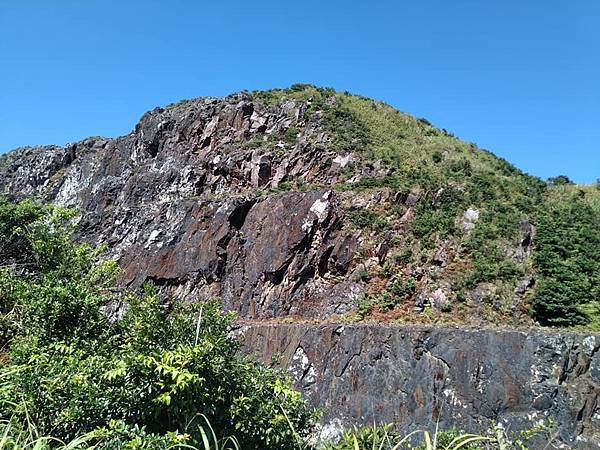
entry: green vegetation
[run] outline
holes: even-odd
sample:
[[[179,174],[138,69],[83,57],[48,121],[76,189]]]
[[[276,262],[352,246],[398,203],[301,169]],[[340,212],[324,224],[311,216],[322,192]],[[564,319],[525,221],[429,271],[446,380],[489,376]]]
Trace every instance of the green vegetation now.
[[[330,133],[330,147],[342,151],[361,151],[368,143],[368,132],[364,126],[349,109],[342,107],[335,101],[339,95],[333,88],[319,88],[305,84],[296,84],[287,89],[277,89],[253,92],[253,98],[257,101],[270,105],[278,104],[284,100],[290,100],[310,103],[305,112],[305,118],[309,118],[318,113],[323,127]],[[292,126],[285,134],[286,141],[296,140],[297,130]]]
[[[121,423],[112,423],[109,429],[100,429],[80,436],[68,442],[49,436],[41,436],[30,422],[28,429],[15,429],[9,421],[0,423],[0,450],[90,450],[99,448],[113,450],[130,449],[149,449],[153,450],[172,449],[208,450],[243,450],[236,438],[230,438],[220,441],[207,419],[203,415],[205,425],[200,427],[202,438],[200,447],[181,443],[182,437],[174,433],[164,436],[150,434],[136,426],[127,426]],[[453,431],[437,431],[433,432],[418,430],[403,436],[393,431],[390,424],[364,427],[354,427],[344,432],[338,442],[324,442],[315,448],[323,450],[502,450],[528,450],[524,443],[533,437],[542,434],[547,434],[548,428],[544,425],[521,433],[509,440],[502,428],[496,427],[494,435],[485,436]],[[316,447],[303,440],[297,444],[296,450],[312,450]],[[108,443],[105,439],[108,435],[111,439]]]
[[[428,431],[416,431],[405,436],[401,436],[391,430],[391,426],[376,426],[351,430],[344,433],[340,442],[325,447],[326,450],[399,450],[405,449],[416,450],[476,450],[485,448],[478,445],[478,443],[492,443],[493,448],[497,448],[496,442],[490,437],[462,433],[444,432],[436,433],[432,436]],[[422,441],[422,444],[412,445],[412,441]]]
[[[537,179],[522,174],[507,162],[461,141],[448,134],[381,103],[355,96],[342,96],[340,103],[350,110],[367,127],[370,144],[363,154],[363,161],[382,160],[387,166],[392,174],[381,179],[379,185],[400,193],[416,189],[423,193],[415,209],[415,217],[411,224],[413,237],[427,245],[436,239],[457,238],[465,244],[461,247],[462,258],[472,261],[469,277],[472,285],[480,282],[500,279],[515,283],[524,269],[507,255],[505,249],[513,245],[518,235],[520,220],[534,220],[537,206],[545,191],[545,184]],[[466,235],[457,227],[461,216],[470,207],[475,208],[482,213],[473,233]],[[366,180],[375,188],[379,184],[372,179]]]
[[[362,320],[372,312],[373,308],[377,308],[379,311],[386,312],[401,304],[412,297],[415,292],[417,283],[416,279],[411,276],[406,279],[396,278],[390,283],[390,288],[379,294],[360,297],[357,302],[357,318]]]
[[[113,262],[99,260],[102,250],[72,243],[69,222],[74,213],[55,207],[38,205],[28,201],[13,205],[2,200],[0,206],[0,320],[2,330],[2,348],[0,366],[0,449],[150,449],[161,450],[175,448],[208,449],[312,449],[309,437],[315,417],[285,374],[237,355],[238,345],[229,333],[232,316],[221,312],[217,302],[189,303],[178,302],[160,303],[152,287],[148,286],[137,292],[121,292],[115,289],[114,278],[118,270]],[[481,436],[452,432],[430,434],[419,430],[402,438],[384,426],[349,430],[338,443],[325,444],[326,449],[336,450],[369,448],[390,449],[446,449],[511,448],[503,436]],[[392,292],[399,298],[413,295],[416,279],[394,280]]]
[[[563,175],[558,175],[560,176],[551,177],[548,179],[548,183],[553,186],[559,186],[572,185],[574,184],[567,176]]]
[[[436,429],[433,433],[421,430],[417,430],[403,436],[393,431],[393,427],[388,424],[357,428],[356,426],[344,432],[338,443],[325,445],[324,450],[460,450],[527,450],[526,442],[535,436],[548,435],[551,427],[545,424],[533,429],[525,431],[509,437],[501,427],[496,427],[492,435],[486,436],[465,433],[454,430],[441,431]],[[550,444],[553,438],[549,438]]]
[[[552,325],[578,325],[594,320],[598,320],[600,300],[600,208],[598,204],[598,195],[591,189],[568,188],[564,183],[562,190],[555,193],[554,198],[543,206],[539,216],[535,244],[534,260],[539,276],[538,288],[534,300],[534,313],[540,322]]]
[[[600,286],[597,265],[599,246],[598,216],[600,196],[597,186],[578,187],[565,175],[553,177],[546,182],[523,173],[506,161],[475,145],[461,141],[447,131],[435,128],[426,119],[416,119],[381,102],[331,89],[299,84],[287,88],[253,93],[254,100],[273,105],[289,100],[308,103],[304,119],[318,120],[329,135],[328,149],[343,153],[354,152],[355,160],[344,169],[342,180],[359,179],[352,183],[339,183],[335,189],[360,193],[385,189],[394,197],[412,192],[419,194],[408,228],[397,222],[405,211],[373,207],[348,210],[347,217],[353,226],[375,237],[374,247],[379,244],[374,233],[399,228],[411,238],[411,257],[401,265],[386,265],[384,275],[389,281],[384,291],[361,302],[362,306],[376,303],[385,309],[402,304],[392,284],[405,267],[430,265],[437,247],[442,242],[450,246],[455,256],[445,276],[455,289],[456,298],[467,299],[469,292],[484,283],[492,283],[498,288],[492,304],[500,322],[507,316],[517,284],[531,274],[537,281],[519,311],[546,325],[573,326],[587,323],[593,328],[600,325],[598,291]],[[533,260],[516,256],[516,250],[522,238],[521,223],[531,223],[537,230],[533,250]],[[463,214],[470,208],[477,211],[478,218],[472,227],[463,227]],[[391,247],[391,252],[406,252],[407,248]]]
[[[388,225],[385,219],[377,214],[371,210],[367,209],[359,209],[357,210],[348,212],[347,216],[350,222],[357,227],[361,229],[370,229],[376,231],[382,231],[386,229]]]
[[[3,201],[0,205],[0,299],[3,354],[0,367],[0,414],[15,431],[29,421],[41,436],[50,434],[66,442],[91,432],[101,437],[99,448],[141,448],[136,442],[152,443],[142,448],[171,448],[176,444],[201,445],[206,427],[205,416],[221,437],[235,435],[242,448],[295,449],[298,440],[310,430],[314,417],[285,375],[237,355],[238,344],[229,334],[232,315],[221,313],[217,302],[193,304],[177,302],[162,305],[149,285],[139,292],[119,293],[114,289],[115,263],[98,261],[99,251],[72,243],[67,227],[71,212],[27,202],[15,205]],[[123,307],[121,320],[110,320],[102,308]]]
[[[94,433],[89,433],[78,437],[68,442],[49,436],[40,436],[36,428],[32,425],[27,429],[20,429],[11,422],[7,421],[0,423],[0,450],[65,450],[88,449],[94,448],[93,441],[97,439]]]

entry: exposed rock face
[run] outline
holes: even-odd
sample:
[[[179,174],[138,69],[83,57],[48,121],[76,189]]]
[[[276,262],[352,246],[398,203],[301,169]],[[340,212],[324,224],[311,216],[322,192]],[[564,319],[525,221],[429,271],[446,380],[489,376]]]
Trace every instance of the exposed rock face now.
[[[559,440],[575,448],[595,449],[600,441],[600,337],[571,333],[544,333],[533,331],[502,331],[374,325],[328,325],[281,324],[277,325],[251,325],[240,328],[246,351],[267,362],[276,354],[281,355],[281,364],[289,370],[299,388],[314,406],[325,407],[324,424],[371,424],[375,421],[400,424],[404,432],[425,428],[432,429],[439,420],[440,427],[485,431],[497,421],[510,431],[528,429],[550,418],[555,422]],[[531,448],[543,448],[547,441],[543,440]]]
[[[456,274],[475,267],[470,255],[459,255],[465,241],[483,219],[475,206],[461,208],[454,220],[457,231],[454,236],[431,239],[429,248],[412,231],[413,222],[426,217],[419,222],[422,233],[435,233],[436,222],[444,219],[447,228],[452,228],[442,214],[446,203],[465,195],[453,182],[441,188],[427,181],[428,188],[398,184],[386,188],[386,179],[396,172],[380,159],[366,160],[357,142],[365,143],[366,125],[341,105],[340,97],[327,94],[316,107],[310,97],[294,101],[283,98],[270,103],[245,92],[222,98],[199,98],[146,112],[131,134],[114,139],[90,138],[63,148],[52,146],[19,149],[0,157],[0,192],[17,199],[31,197],[80,210],[79,238],[94,244],[108,244],[110,255],[124,268],[123,284],[133,288],[149,280],[158,285],[164,294],[195,299],[221,297],[225,306],[251,319],[291,316],[321,318],[348,313],[364,294],[374,297],[414,279],[415,295],[394,293],[397,302],[428,304],[439,311],[451,309],[459,294],[450,290]],[[530,222],[522,220],[519,241],[504,242],[498,250],[527,272],[534,230]],[[423,144],[440,133],[407,116],[389,124],[391,134],[416,133],[415,142]],[[469,305],[487,311],[468,315],[475,320],[501,321],[502,309],[480,299]],[[512,299],[516,281],[492,292],[512,306],[526,296],[529,284]],[[517,321],[530,321],[525,308],[512,308]],[[365,103],[376,114],[381,105]],[[487,287],[480,282],[472,287],[478,292]],[[488,298],[462,293],[461,298]],[[407,129],[393,129],[403,123]],[[382,116],[395,114],[381,111]]]
[[[306,192],[266,193],[256,188],[275,187],[288,179],[300,179],[307,183],[333,184],[347,159],[314,144],[327,139],[319,127],[318,119],[303,119],[304,104],[289,102],[269,108],[252,102],[247,94],[236,94],[224,99],[205,98],[182,103],[166,109],[158,108],[144,115],[132,134],[113,140],[94,138],[63,148],[53,146],[19,149],[9,155],[0,174],[0,190],[16,198],[36,196],[50,202],[79,209],[83,213],[80,220],[81,238],[94,243],[105,243],[124,269],[123,283],[135,287],[146,281],[153,281],[167,293],[188,298],[221,297],[225,306],[240,312],[245,317],[268,317],[288,315],[320,316],[348,311],[360,289],[351,281],[335,278],[349,269],[356,249],[356,238],[341,229],[343,214],[338,196],[330,189],[320,188]],[[291,144],[278,139],[292,125],[302,130]]]

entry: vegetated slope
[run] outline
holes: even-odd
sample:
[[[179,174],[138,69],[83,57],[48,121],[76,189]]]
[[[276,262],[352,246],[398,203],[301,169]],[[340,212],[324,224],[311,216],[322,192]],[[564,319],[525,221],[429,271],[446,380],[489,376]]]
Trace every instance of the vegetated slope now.
[[[0,189],[12,197],[34,196],[81,210],[81,239],[108,244],[124,269],[123,283],[134,286],[151,279],[166,293],[192,298],[221,297],[225,308],[237,310],[243,318],[258,319],[281,317],[475,324],[528,325],[532,317],[545,324],[572,325],[598,320],[600,192],[595,187],[553,186],[524,174],[505,161],[430,125],[374,100],[307,85],[295,85],[287,89],[235,94],[224,98],[200,98],[157,109],[143,116],[133,133],[117,139],[91,138],[65,148],[47,147],[19,149],[1,158]]]

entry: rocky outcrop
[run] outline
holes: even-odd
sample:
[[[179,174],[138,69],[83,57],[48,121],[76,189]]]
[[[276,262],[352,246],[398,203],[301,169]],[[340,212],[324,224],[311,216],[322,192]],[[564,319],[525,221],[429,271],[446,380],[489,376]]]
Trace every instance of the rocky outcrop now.
[[[254,324],[241,327],[237,332],[242,336],[245,351],[268,363],[275,354],[294,378],[296,385],[315,407],[325,407],[325,415],[322,420],[326,430],[350,424],[395,423],[405,432],[417,429],[433,429],[438,422],[441,428],[457,428],[475,431],[486,431],[497,422],[511,433],[535,427],[550,420],[555,424],[551,433],[558,441],[574,448],[595,449],[600,437],[600,336],[572,333],[545,333],[537,331],[506,331],[360,324],[329,324],[321,325],[289,324],[267,325]],[[531,448],[543,448],[549,438],[542,436]]]
[[[117,259],[123,269],[122,285],[135,288],[148,280],[158,285],[164,295],[195,299],[221,297],[225,306],[250,319],[295,316],[318,318],[342,315],[356,309],[358,301],[365,295],[375,302],[382,294],[401,310],[422,312],[428,304],[439,312],[449,310],[466,298],[477,312],[466,315],[471,323],[503,320],[504,308],[510,305],[515,324],[528,322],[526,299],[534,282],[516,286],[517,280],[469,284],[455,275],[475,268],[472,255],[460,253],[482,219],[474,206],[453,210],[451,205],[465,194],[452,180],[441,187],[432,182],[432,173],[410,175],[416,185],[400,182],[394,168],[380,159],[366,161],[363,146],[369,143],[368,126],[341,104],[346,100],[329,90],[307,90],[300,100],[288,99],[295,89],[274,98],[240,92],[224,98],[198,98],[146,112],[131,134],[113,139],[95,137],[62,147],[50,146],[18,149],[0,158],[0,192],[15,199],[30,197],[79,210],[79,239],[93,244],[108,244],[108,257]],[[401,137],[413,132],[416,143],[425,144],[430,137],[440,135],[428,125],[361,98],[376,118],[395,118],[379,126],[390,126],[390,133]],[[508,259],[506,267],[518,266],[527,276],[531,276],[530,251],[535,228],[523,219],[518,240],[501,242],[496,252]],[[453,236],[424,237],[411,230],[416,219],[420,233],[434,233],[442,222],[445,229],[457,228]],[[458,215],[448,219],[446,209]],[[400,288],[410,282],[411,289]]]
[[[111,257],[116,257],[124,270],[122,282],[134,288],[146,281],[154,281],[166,294],[189,298],[222,298],[224,305],[250,318],[295,315],[318,317],[348,311],[361,289],[355,282],[336,277],[349,271],[357,246],[355,237],[342,229],[343,212],[338,195],[330,189],[315,187],[304,192],[268,191],[292,179],[325,186],[334,183],[347,160],[317,144],[328,139],[319,126],[319,115],[304,117],[306,104],[289,102],[270,107],[256,103],[244,93],[222,99],[206,98],[183,102],[165,109],[158,108],[143,116],[132,134],[116,139],[91,138],[63,148],[53,146],[18,149],[3,158],[0,174],[0,189],[13,198],[35,197],[60,205],[77,208],[82,214],[79,220],[80,238],[95,244],[108,244]],[[285,136],[293,131],[293,140]]]

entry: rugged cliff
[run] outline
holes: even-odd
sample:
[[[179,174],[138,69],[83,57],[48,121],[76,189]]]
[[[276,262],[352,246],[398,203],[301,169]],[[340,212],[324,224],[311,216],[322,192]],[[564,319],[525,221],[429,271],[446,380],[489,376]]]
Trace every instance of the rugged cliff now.
[[[362,305],[361,313],[379,314],[379,320],[436,321],[440,320],[516,322],[529,321],[527,301],[523,299],[535,282],[528,260],[534,229],[528,218],[541,185],[490,154],[458,140],[446,132],[375,101],[302,85],[288,90],[235,94],[225,98],[200,98],[145,113],[132,134],[114,139],[92,138],[61,148],[53,146],[18,149],[0,158],[0,191],[17,198],[32,197],[81,210],[81,238],[94,243],[105,243],[124,269],[123,283],[134,287],[151,280],[171,294],[192,298],[221,297],[225,306],[251,318],[294,316],[321,318],[344,314]]]
[[[307,183],[320,182],[330,184],[336,181],[345,160],[331,151],[312,147],[312,141],[324,141],[328,137],[319,128],[317,119],[302,119],[306,105],[289,102],[270,108],[253,102],[248,94],[238,94],[224,99],[201,99],[146,113],[131,135],[112,140],[93,138],[64,148],[42,147],[17,150],[6,157],[0,183],[4,192],[20,197],[33,196],[82,211],[81,223],[82,239],[109,244],[111,255],[118,258],[124,270],[123,282],[136,286],[149,279],[174,294],[196,298],[220,296],[225,305],[249,317],[268,317],[295,314],[317,316],[332,311],[346,311],[358,293],[365,290],[352,281],[335,277],[347,273],[357,246],[357,236],[342,229],[340,197],[329,188],[316,188],[303,192],[269,192],[265,186],[277,188],[283,181],[298,178]],[[278,139],[302,120],[303,136],[290,142]],[[277,137],[266,143],[252,141],[259,133]]]
[[[584,443],[598,438],[599,397],[598,338],[594,336],[398,327],[385,325],[311,325],[306,322],[352,322],[356,321],[520,325],[532,325],[531,309],[539,275],[530,255],[535,249],[537,209],[547,194],[547,184],[523,174],[504,161],[433,126],[372,100],[303,85],[284,90],[236,94],[223,98],[200,98],[156,109],[144,115],[131,134],[113,139],[94,137],[70,145],[21,148],[0,157],[0,192],[14,199],[32,198],[78,209],[79,240],[108,245],[107,257],[116,258],[123,269],[120,283],[134,288],[150,280],[166,295],[191,299],[221,298],[224,308],[237,311],[243,320],[301,322],[297,325],[254,325],[245,332],[247,349],[264,358],[279,352],[287,365],[300,374],[298,383],[315,405],[331,407],[326,420],[398,421],[403,427],[429,425],[439,418],[444,424],[481,428],[496,418],[513,427],[527,426],[547,416],[557,419],[563,441]],[[578,203],[596,194],[583,190],[576,193]],[[589,284],[590,301],[599,287]],[[562,194],[567,204],[572,198],[568,191]],[[110,310],[118,316],[119,304]]]
[[[557,426],[552,435],[576,448],[596,448],[600,440],[599,390],[600,386],[600,337],[574,333],[552,334],[529,331],[504,331],[360,324],[348,325],[315,325],[281,324],[243,326],[238,331],[244,338],[246,351],[268,362],[277,354],[280,363],[291,371],[297,386],[315,406],[325,407],[324,434],[333,433],[344,425],[360,423],[367,425],[377,421],[399,424],[406,433],[416,429],[433,429],[438,422],[441,427],[485,431],[498,423],[511,432],[533,428],[551,420]],[[547,442],[546,436],[536,444],[542,449]]]

